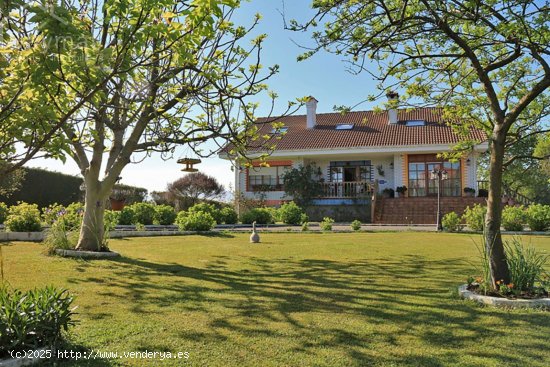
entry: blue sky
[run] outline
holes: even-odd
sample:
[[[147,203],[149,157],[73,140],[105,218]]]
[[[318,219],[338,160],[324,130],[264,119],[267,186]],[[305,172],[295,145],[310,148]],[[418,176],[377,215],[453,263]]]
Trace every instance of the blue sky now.
[[[263,18],[258,27],[254,30],[255,34],[267,33],[268,37],[264,45],[261,63],[265,66],[276,64],[280,65],[280,73],[268,82],[270,89],[279,94],[278,111],[283,111],[289,100],[308,95],[313,95],[319,100],[318,112],[331,112],[334,105],[355,105],[374,92],[375,83],[368,74],[355,75],[346,71],[346,65],[341,57],[326,53],[320,53],[305,61],[297,62],[296,57],[304,51],[294,43],[305,45],[313,45],[310,35],[285,30],[283,20],[279,11],[283,10],[283,0],[254,0],[250,2],[244,2],[234,18],[235,24],[250,24],[256,12],[262,14]],[[167,184],[184,174],[174,160],[164,161],[159,156],[153,156],[137,164],[128,165],[122,173],[122,183],[144,187],[151,191],[164,190]],[[209,158],[197,166],[201,171],[216,177],[227,189],[235,176],[231,171],[229,162],[216,158]],[[284,9],[288,19],[304,20],[313,14],[310,5],[310,0],[285,0]],[[79,174],[76,164],[69,159],[66,164],[50,160],[37,160],[28,165],[75,175]],[[260,99],[259,116],[266,114],[269,108],[268,99]],[[357,108],[363,110],[373,108],[372,104],[363,104]],[[186,150],[182,148],[176,153],[176,157],[184,155]],[[306,114],[304,108],[298,114]]]

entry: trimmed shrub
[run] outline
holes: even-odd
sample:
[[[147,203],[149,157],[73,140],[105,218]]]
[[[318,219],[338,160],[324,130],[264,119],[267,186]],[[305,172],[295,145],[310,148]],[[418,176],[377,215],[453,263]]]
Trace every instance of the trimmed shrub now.
[[[351,224],[351,229],[355,231],[359,231],[361,229],[362,223],[358,220],[354,220]]]
[[[65,210],[63,217],[64,220],[68,229],[71,230],[79,229],[82,223],[84,211],[84,205],[81,203],[71,203]]]
[[[3,224],[7,217],[8,213],[8,208],[6,204],[2,202],[0,202],[0,224]]]
[[[503,209],[502,216],[502,224],[503,228],[507,231],[521,231],[524,229],[524,225],[527,216],[525,210],[523,206],[518,207],[512,206],[507,206]]]
[[[132,207],[130,206],[125,206],[120,212],[119,210],[118,223],[120,225],[130,225],[134,223],[134,212]]]
[[[264,207],[266,208],[262,208],[266,210],[270,213],[272,223],[282,222],[280,215],[280,213],[278,209],[273,207]]]
[[[474,231],[482,231],[484,227],[485,217],[486,212],[487,208],[479,204],[475,204],[472,208],[467,207],[463,214],[462,218],[466,223],[469,228]]]
[[[320,227],[322,231],[332,231],[332,226],[335,220],[329,217],[324,217],[322,221],[320,223]]]
[[[11,290],[4,286],[0,286],[0,358],[8,356],[8,351],[20,351],[42,347],[58,347],[62,337],[62,330],[67,331],[70,326],[75,325],[72,319],[74,307],[72,308],[73,297],[65,290],[49,286],[24,292],[17,290]]]
[[[459,215],[454,212],[450,212],[446,214],[445,214],[442,219],[442,225],[445,230],[451,232],[456,232],[461,230],[461,219]]]
[[[185,231],[208,231],[212,229],[216,224],[215,220],[210,213],[204,212],[180,212],[177,217],[176,222],[180,230]]]
[[[225,207],[220,210],[220,216],[224,224],[236,224],[238,221],[238,215],[236,211],[232,208],[228,207]]]
[[[533,231],[547,231],[550,227],[550,206],[539,204],[533,204],[528,207],[526,211],[527,215],[526,219],[530,229]]]
[[[176,213],[173,207],[172,207],[168,205],[159,205],[155,206],[155,223],[157,223],[161,225],[172,225],[174,222],[176,218]]]
[[[151,225],[154,222],[156,213],[155,209],[155,205],[148,203],[135,203],[131,205],[133,213],[133,224]]]
[[[214,219],[218,223],[222,223],[223,221],[221,214],[221,212],[215,205],[206,203],[200,203],[193,206],[188,209],[188,213],[193,213],[202,212],[209,213]]]
[[[37,205],[21,202],[17,205],[9,208],[7,219],[5,221],[5,225],[8,230],[14,232],[38,232],[42,229],[40,216],[40,212]]]
[[[273,223],[272,213],[266,208],[254,208],[241,215],[241,222],[245,224],[252,224],[255,220],[257,224],[269,224]]]
[[[283,223],[288,224],[296,225],[302,223],[302,216],[305,212],[297,205],[292,200],[291,202],[283,204],[278,210],[279,217]]]

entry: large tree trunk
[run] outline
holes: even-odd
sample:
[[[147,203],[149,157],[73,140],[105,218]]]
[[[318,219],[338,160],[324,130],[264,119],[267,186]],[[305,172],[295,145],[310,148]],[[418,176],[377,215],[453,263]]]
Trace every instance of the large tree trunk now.
[[[85,206],[83,222],[80,232],[79,240],[76,248],[79,250],[94,251],[100,251],[104,243],[104,204],[106,198],[101,195],[100,184],[98,180],[88,179],[86,181],[86,191]]]
[[[507,262],[500,230],[502,215],[502,183],[505,137],[497,130],[493,135],[491,147],[490,166],[490,175],[489,190],[487,204],[487,212],[485,220],[485,249],[488,255],[491,277],[491,281],[495,290],[497,287],[496,282],[501,280],[507,284],[510,282],[509,268]]]

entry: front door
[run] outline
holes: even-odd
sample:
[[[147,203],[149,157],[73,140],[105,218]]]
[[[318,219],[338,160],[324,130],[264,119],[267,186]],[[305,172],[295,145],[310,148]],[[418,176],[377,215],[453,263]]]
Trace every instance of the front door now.
[[[352,182],[357,181],[356,175],[357,167],[344,167],[344,182]]]

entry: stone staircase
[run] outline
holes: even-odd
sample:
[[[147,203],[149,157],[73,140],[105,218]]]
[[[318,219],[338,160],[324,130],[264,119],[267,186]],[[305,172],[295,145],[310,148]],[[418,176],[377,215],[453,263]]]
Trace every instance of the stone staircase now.
[[[406,225],[413,224],[435,224],[437,212],[437,197],[407,197],[405,198],[383,198],[377,199],[374,216],[374,223],[379,224],[402,224]],[[449,212],[454,211],[461,216],[466,207],[471,206],[478,203],[484,205],[486,202],[486,198],[472,197],[443,197],[441,200],[441,208],[442,216]]]

